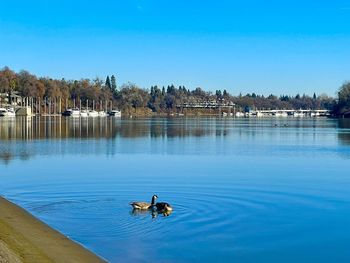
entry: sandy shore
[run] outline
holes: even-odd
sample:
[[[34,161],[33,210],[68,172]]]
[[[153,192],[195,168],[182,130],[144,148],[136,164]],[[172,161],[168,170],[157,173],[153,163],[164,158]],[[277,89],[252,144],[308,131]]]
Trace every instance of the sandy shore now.
[[[0,198],[0,263],[35,262],[63,262],[67,263],[72,262],[106,262],[94,254],[43,223],[21,208],[1,197]]]

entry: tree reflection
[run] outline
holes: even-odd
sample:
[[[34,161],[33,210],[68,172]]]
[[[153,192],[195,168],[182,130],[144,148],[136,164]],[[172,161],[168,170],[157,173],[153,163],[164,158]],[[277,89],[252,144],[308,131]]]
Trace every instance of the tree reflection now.
[[[72,118],[50,117],[37,118],[23,117],[18,117],[14,119],[4,119],[0,120],[0,139],[4,141],[9,140],[26,140],[49,139],[56,139],[73,138],[88,139],[92,138],[97,139],[112,139],[118,137],[130,138],[147,137],[186,137],[190,136],[199,137],[206,136],[211,134],[220,135],[226,135],[227,131],[224,127],[217,127],[215,122],[211,125],[207,126],[200,122],[186,119],[155,119],[133,120],[120,120],[113,118]]]
[[[339,119],[338,122],[338,127],[343,130],[339,132],[338,131],[338,136],[340,143],[341,143],[345,145],[350,145],[350,119]]]
[[[106,153],[112,154],[115,153],[115,145],[114,141],[120,138],[169,138],[200,137],[213,135],[218,136],[226,136],[229,130],[223,125],[217,123],[217,119],[213,118],[192,119],[180,118],[161,118],[139,119],[99,118],[47,117],[18,117],[14,118],[0,118],[0,159],[7,163],[14,158],[25,160],[36,154],[42,154],[39,146],[41,141],[56,143],[61,143],[61,148],[68,147],[64,143],[69,142],[73,143],[82,140],[106,141],[105,148]],[[21,147],[17,146],[21,143]],[[87,149],[87,152],[91,150]]]

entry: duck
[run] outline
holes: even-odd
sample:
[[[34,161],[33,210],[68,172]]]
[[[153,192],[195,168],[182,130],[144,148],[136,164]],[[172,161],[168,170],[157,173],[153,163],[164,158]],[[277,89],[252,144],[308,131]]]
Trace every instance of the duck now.
[[[153,195],[151,201],[151,203],[143,202],[131,202],[130,205],[134,208],[132,209],[143,210],[147,210],[152,208],[156,205],[155,202],[158,197],[157,195]]]

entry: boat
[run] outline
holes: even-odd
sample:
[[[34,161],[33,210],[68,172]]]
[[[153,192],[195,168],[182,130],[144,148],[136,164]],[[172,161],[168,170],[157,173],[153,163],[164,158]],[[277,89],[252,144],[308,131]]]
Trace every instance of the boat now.
[[[72,109],[69,109],[65,110],[62,114],[63,116],[78,117],[80,116],[80,110],[76,108]]]
[[[296,117],[304,117],[305,116],[303,112],[299,111],[301,112],[297,111],[295,112],[294,112],[293,116]]]
[[[10,117],[15,117],[16,115],[14,108],[8,108],[7,111],[8,109],[7,114],[7,116]]]
[[[121,111],[117,110],[113,110],[108,113],[110,115],[108,116],[115,117],[121,117]]]
[[[94,110],[90,110],[88,113],[88,116],[91,117],[98,117],[99,115],[99,113],[98,112]]]
[[[88,113],[90,113],[86,110],[81,110],[80,115],[82,117],[88,117]]]
[[[256,113],[256,117],[264,117],[264,114],[262,112],[258,111]]]
[[[311,112],[310,116],[313,117],[319,117],[320,116],[319,112]]]
[[[273,116],[278,117],[288,117],[288,113],[283,111],[279,111],[275,112],[275,115]]]
[[[0,108],[0,117],[14,117],[16,116],[15,112],[13,108]]]
[[[104,111],[99,111],[98,114],[99,117],[106,117],[108,114]]]

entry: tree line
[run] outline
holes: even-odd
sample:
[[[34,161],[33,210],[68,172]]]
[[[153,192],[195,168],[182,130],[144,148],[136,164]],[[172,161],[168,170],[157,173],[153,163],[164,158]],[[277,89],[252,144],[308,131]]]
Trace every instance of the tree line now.
[[[176,87],[172,84],[165,87],[152,86],[148,89],[141,88],[131,82],[117,87],[116,79],[115,75],[107,76],[105,81],[98,78],[92,79],[71,80],[61,79],[54,79],[46,77],[38,77],[28,72],[23,70],[17,73],[5,66],[0,72],[0,93],[15,94],[21,96],[39,98],[43,100],[46,98],[55,99],[59,98],[63,101],[67,100],[72,101],[82,101],[83,103],[87,101],[113,101],[113,105],[122,110],[129,110],[143,108],[157,113],[174,111],[178,107],[182,105],[191,105],[207,103],[228,104],[232,105],[234,104],[237,110],[262,109],[328,109],[340,113],[350,109],[350,84],[346,83],[340,90],[337,99],[323,94],[319,95],[314,94],[311,96],[304,94],[296,94],[295,96],[285,95],[276,96],[272,94],[268,96],[260,95],[255,93],[241,94],[235,96],[224,90],[219,89],[214,92],[206,91],[199,87],[191,90],[183,86]]]
[[[335,105],[334,110],[335,114],[339,116],[343,116],[350,117],[350,82],[345,82],[339,90],[338,95],[338,100],[336,104]]]

